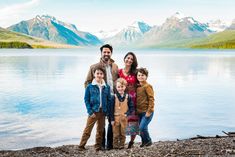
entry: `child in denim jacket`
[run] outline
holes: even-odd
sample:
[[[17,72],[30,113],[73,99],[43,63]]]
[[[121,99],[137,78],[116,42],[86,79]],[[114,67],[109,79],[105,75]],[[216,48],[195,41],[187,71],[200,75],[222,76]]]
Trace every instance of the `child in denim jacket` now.
[[[86,87],[84,101],[85,99],[85,103],[88,115],[86,126],[83,132],[83,133],[79,147],[80,150],[85,150],[85,146],[89,138],[95,123],[97,123],[96,137],[96,141],[95,146],[96,151],[101,150],[102,147],[103,133],[104,128],[105,124],[105,115],[107,114],[108,108],[111,104],[111,94],[109,85],[106,84],[104,80],[105,71],[102,66],[98,66],[94,68],[94,78],[92,82]]]

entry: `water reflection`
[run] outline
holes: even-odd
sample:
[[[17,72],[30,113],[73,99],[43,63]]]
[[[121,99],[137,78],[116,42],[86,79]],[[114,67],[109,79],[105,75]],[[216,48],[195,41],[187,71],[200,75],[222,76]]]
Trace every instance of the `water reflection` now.
[[[65,144],[78,144],[86,118],[86,110],[83,102],[84,88],[83,83],[90,65],[98,61],[99,57],[95,51],[73,52],[76,50],[62,50],[57,54],[43,50],[32,50],[34,54],[28,55],[24,52],[7,55],[8,50],[4,50],[5,54],[0,53],[0,145],[0,149],[15,149],[46,145],[51,146]],[[156,94],[156,114],[150,126],[150,131],[155,141],[167,139],[185,138],[199,134],[207,135],[218,134],[221,130],[230,131],[234,131],[235,127],[235,117],[233,112],[235,109],[235,71],[235,56],[230,52],[224,52],[221,54],[217,52],[176,52],[160,51],[156,52],[142,51],[136,51],[140,66],[148,67],[150,72],[149,81],[154,87]],[[123,57],[125,53],[115,52],[113,56],[119,66],[123,67]],[[94,139],[94,132],[90,142]],[[39,51],[43,51],[41,56]]]

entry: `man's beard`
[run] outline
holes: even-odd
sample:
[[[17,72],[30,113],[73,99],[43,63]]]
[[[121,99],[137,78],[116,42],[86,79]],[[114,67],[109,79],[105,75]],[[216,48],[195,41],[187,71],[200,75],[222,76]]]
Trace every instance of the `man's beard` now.
[[[107,62],[108,61],[110,60],[110,56],[103,56],[103,60]]]

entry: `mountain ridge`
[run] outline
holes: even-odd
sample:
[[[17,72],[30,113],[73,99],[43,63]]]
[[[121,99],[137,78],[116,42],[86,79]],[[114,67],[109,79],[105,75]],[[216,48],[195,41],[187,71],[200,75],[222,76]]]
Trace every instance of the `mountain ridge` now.
[[[79,31],[74,24],[69,24],[56,19],[55,17],[48,15],[43,15],[41,16],[37,15],[36,17],[25,21],[22,21],[18,23],[7,28],[9,30],[17,32],[26,34],[32,36],[55,42],[62,44],[67,44],[79,46],[94,46],[102,44],[102,42],[95,36],[88,32]]]

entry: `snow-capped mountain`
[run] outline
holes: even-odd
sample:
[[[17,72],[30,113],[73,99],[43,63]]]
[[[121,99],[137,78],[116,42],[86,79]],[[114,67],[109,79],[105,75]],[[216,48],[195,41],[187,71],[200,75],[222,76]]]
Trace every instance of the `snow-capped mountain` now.
[[[228,30],[235,30],[235,19],[234,19],[231,24],[228,28]]]
[[[107,43],[111,43],[112,45],[119,46],[123,46],[128,45],[135,42],[136,41],[143,37],[143,35],[151,29],[151,26],[141,21],[136,21],[130,25],[126,27],[120,31],[115,35],[113,37],[107,38],[104,41]]]
[[[188,26],[188,29],[192,31],[205,32],[205,33],[210,32],[212,32],[213,31],[209,29],[208,25],[204,23],[200,23],[200,22],[195,20],[193,17],[189,17],[183,16],[184,15],[178,12],[177,11],[174,15],[167,19],[165,23],[163,24],[163,28],[164,27],[168,28],[168,25],[170,29],[171,28],[177,27],[175,28],[180,28],[185,29],[186,27],[184,26]]]
[[[223,31],[228,27],[225,22],[222,22],[222,21],[218,19],[218,20],[213,21],[209,21],[208,23],[209,29],[216,32],[220,32]]]
[[[201,23],[196,20],[192,17],[187,17],[177,12],[172,16],[166,19],[166,20],[161,26],[157,27],[153,27],[151,30],[144,34],[143,39],[137,42],[137,44],[144,45],[150,45],[169,44],[174,42],[176,43],[181,41],[186,40],[197,38],[204,37],[212,33],[213,33],[213,31],[209,29],[208,25],[203,23]]]
[[[148,32],[151,28],[151,26],[150,26],[144,22],[142,21],[136,21],[133,23],[132,24],[130,27],[134,27],[133,28],[137,30],[135,31],[138,31],[144,34],[144,33]]]
[[[99,39],[104,40],[108,38],[110,38],[114,36],[119,32],[120,32],[120,29],[112,29],[114,30],[107,31],[101,30],[97,32],[92,33],[97,36]]]
[[[6,28],[13,31],[18,32],[37,37],[56,42],[58,43],[76,45],[83,46],[87,46],[98,45],[102,43],[97,37],[88,32],[79,31],[76,27],[75,25],[66,23],[58,20],[55,17],[47,15],[44,15],[40,16],[38,15],[34,18],[26,21],[22,21],[19,23]]]
[[[175,14],[171,16],[173,18],[182,19],[186,17],[183,13],[177,12]]]

